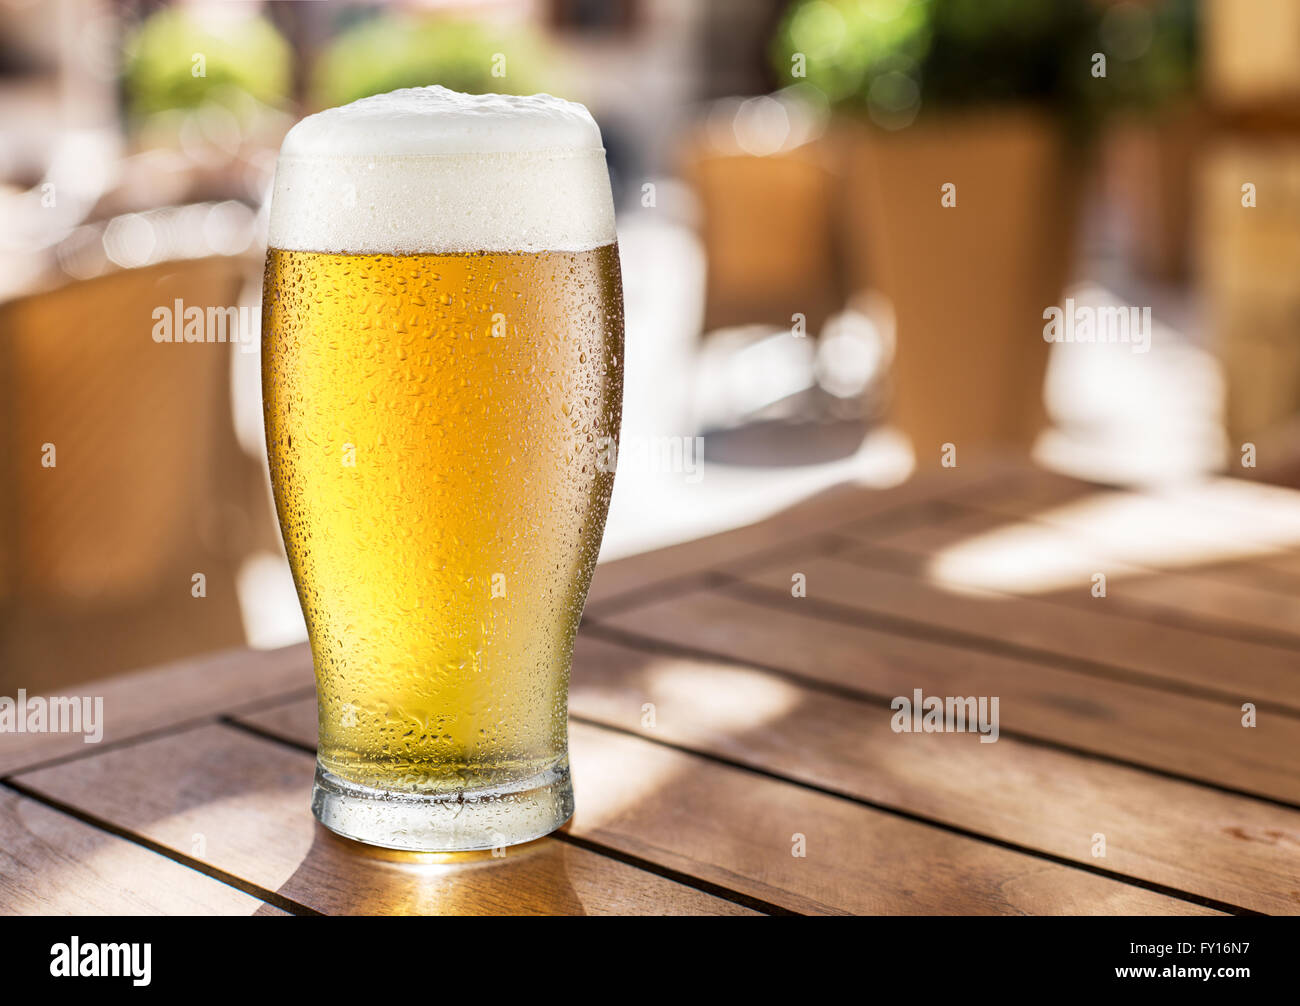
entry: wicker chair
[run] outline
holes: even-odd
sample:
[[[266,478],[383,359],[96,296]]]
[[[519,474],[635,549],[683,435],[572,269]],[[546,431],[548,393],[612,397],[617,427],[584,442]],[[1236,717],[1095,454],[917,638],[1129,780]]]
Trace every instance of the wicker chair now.
[[[235,305],[249,262],[220,256],[172,261],[144,268],[123,269],[0,305],[0,613],[0,695],[21,687],[40,692],[127,668],[244,642],[234,575],[241,558],[267,538],[270,520],[259,463],[238,448],[230,412],[231,345],[156,343],[152,310],[181,300],[187,305]],[[206,576],[206,598],[191,595],[194,573]],[[55,465],[48,467],[46,445],[53,445]]]

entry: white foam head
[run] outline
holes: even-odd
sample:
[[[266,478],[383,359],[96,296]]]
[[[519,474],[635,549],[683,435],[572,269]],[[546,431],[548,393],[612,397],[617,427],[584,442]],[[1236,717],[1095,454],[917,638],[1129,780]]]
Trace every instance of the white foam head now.
[[[584,106],[550,96],[467,95],[436,86],[393,91],[309,116],[292,128],[281,145],[271,206],[269,244],[280,249],[347,253],[584,250],[611,243],[615,236],[613,208],[599,127]]]

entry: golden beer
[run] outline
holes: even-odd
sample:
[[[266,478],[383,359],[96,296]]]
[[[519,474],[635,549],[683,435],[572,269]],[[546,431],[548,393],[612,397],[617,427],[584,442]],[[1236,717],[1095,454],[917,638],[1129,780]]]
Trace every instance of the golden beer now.
[[[560,825],[573,812],[567,758],[567,687],[575,635],[598,552],[613,481],[604,448],[617,435],[621,410],[623,317],[618,254],[613,242],[572,250],[500,250],[502,217],[492,216],[484,250],[392,251],[280,248],[274,215],[264,285],[262,368],[266,433],[273,487],[288,557],[305,616],[317,674],[320,737],[314,811],[333,830],[376,844],[430,850],[483,848],[531,839]],[[402,152],[402,177],[448,168]],[[530,157],[495,164],[496,171],[542,169]],[[440,227],[434,215],[426,243],[437,247]]]

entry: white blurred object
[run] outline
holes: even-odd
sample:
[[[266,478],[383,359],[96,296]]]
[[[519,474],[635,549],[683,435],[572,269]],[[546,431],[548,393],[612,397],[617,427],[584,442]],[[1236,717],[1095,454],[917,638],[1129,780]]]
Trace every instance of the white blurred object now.
[[[720,99],[709,106],[706,118],[708,141],[718,152],[744,153],[754,156],[766,156],[789,151],[815,140],[825,132],[829,116],[829,109],[825,96],[815,88],[797,84],[767,95],[746,98],[736,97]]]
[[[700,363],[695,379],[696,425],[703,430],[736,426],[766,407],[814,386],[815,339],[808,337],[797,337],[791,331],[759,325],[722,329],[711,333],[700,355]]]
[[[87,129],[62,133],[55,146],[50,165],[41,182],[29,190],[4,196],[0,209],[7,225],[0,234],[0,251],[35,252],[49,247],[66,238],[88,215],[98,200],[117,180],[121,142],[114,132]]]
[[[828,320],[818,341],[815,368],[816,381],[827,392],[841,399],[855,398],[866,393],[870,385],[882,375],[888,358],[889,339],[877,319],[861,310],[851,307]]]
[[[625,346],[623,432],[633,436],[682,435],[692,432],[690,378],[696,367],[697,341],[704,310],[704,255],[699,240],[689,228],[663,218],[657,208],[622,216],[618,236],[622,269],[625,307]]]
[[[236,587],[246,639],[250,646],[260,649],[270,649],[306,640],[306,627],[288,564],[283,554],[260,552],[249,557],[238,570]]]
[[[767,95],[742,101],[735,113],[733,121],[733,132],[738,146],[747,153],[757,156],[768,156],[782,149],[790,137],[791,129],[789,114],[782,103]]]
[[[705,536],[761,520],[844,481],[874,488],[886,488],[903,482],[915,467],[907,439],[889,430],[880,430],[866,437],[854,454],[830,462],[792,466],[743,467],[710,462],[706,451],[700,473],[695,476],[619,469],[600,556],[603,562]]]
[[[1223,454],[1223,380],[1213,355],[1192,345],[1180,332],[1154,319],[1148,352],[1134,352],[1134,346],[1122,342],[1058,343],[1052,346],[1044,388],[1046,405],[1055,425],[1040,437],[1033,455],[1043,465],[1086,479],[1136,486],[1188,479],[1219,468]],[[1080,307],[1124,306],[1116,294],[1097,284],[1083,284],[1067,292]]]
[[[737,332],[731,348],[744,347],[733,360],[730,350],[718,352],[717,391],[694,394],[711,350],[698,347],[703,317],[705,266],[702,248],[692,231],[678,222],[685,214],[671,212],[672,189],[659,187],[657,208],[621,216],[619,233],[626,309],[625,398],[621,440],[631,447],[652,438],[694,438],[707,416],[697,412],[695,402],[723,402],[722,411],[732,414],[814,385],[815,340],[764,329]],[[694,538],[764,517],[838,482],[853,479],[880,486],[898,483],[910,472],[911,458],[902,439],[887,433],[867,438],[855,454],[832,462],[791,467],[748,468],[710,463],[706,455],[693,471],[673,470],[654,464],[620,464],[601,554],[609,559]],[[713,333],[709,345],[721,345]]]

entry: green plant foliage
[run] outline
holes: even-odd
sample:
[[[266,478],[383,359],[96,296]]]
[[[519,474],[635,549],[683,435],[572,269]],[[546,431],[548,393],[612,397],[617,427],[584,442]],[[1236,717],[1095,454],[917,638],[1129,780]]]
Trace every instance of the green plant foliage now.
[[[912,62],[922,60],[930,44],[930,26],[924,5],[886,0],[842,1],[806,0],[791,5],[777,34],[774,49],[778,71],[789,84],[797,81],[791,74],[792,54],[801,52],[806,58],[806,81],[822,90],[832,102],[864,101],[872,80],[890,64],[901,59]]]
[[[137,118],[172,109],[192,109],[213,101],[237,110],[248,107],[248,95],[267,105],[281,105],[289,92],[292,57],[290,47],[266,19],[254,16],[199,17],[181,8],[166,8],[150,16],[126,39],[124,81],[131,113]],[[196,75],[195,54],[201,54],[203,75]]]
[[[1120,3],[1107,12],[1102,25],[1103,45],[1116,53],[1110,63],[1108,77],[1114,102],[1119,105],[1151,110],[1192,94],[1196,89],[1200,43],[1197,0],[1166,0],[1153,7],[1132,3]]]
[[[793,84],[796,53],[804,54],[807,80],[842,107],[863,111],[885,126],[904,125],[923,109],[928,111],[996,102],[1033,102],[1054,106],[1067,115],[1076,115],[1107,93],[1105,84],[1091,75],[1091,55],[1099,50],[1099,12],[1089,0],[798,0],[789,7],[773,40],[771,54],[778,74]]]
[[[363,21],[339,35],[320,57],[314,72],[314,97],[319,106],[332,106],[400,88],[438,84],[467,93],[530,93],[547,87],[541,68],[546,63],[539,40],[531,32],[433,16],[383,14]],[[505,56],[505,76],[492,75],[495,55]]]

